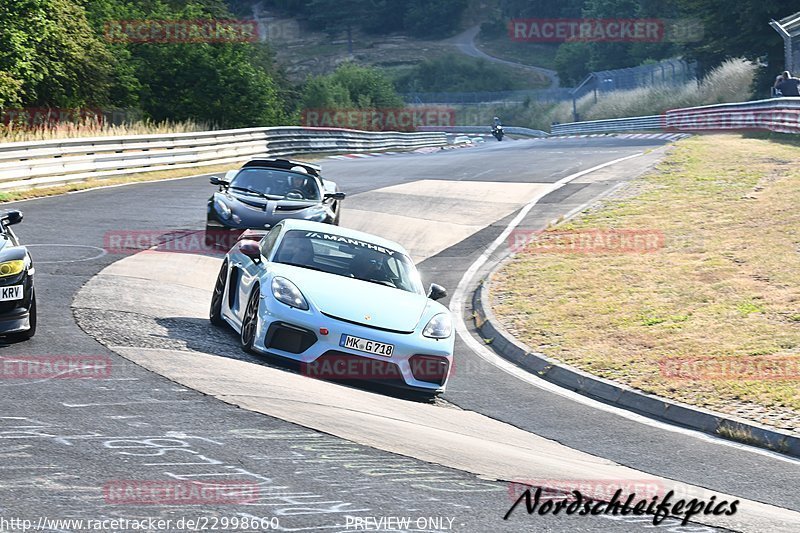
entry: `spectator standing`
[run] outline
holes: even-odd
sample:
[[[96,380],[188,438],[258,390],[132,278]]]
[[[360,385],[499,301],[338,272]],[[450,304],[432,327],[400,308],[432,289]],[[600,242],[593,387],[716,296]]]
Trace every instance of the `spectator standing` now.
[[[771,96],[774,97],[778,97],[782,96],[779,90],[778,89],[778,85],[783,79],[783,78],[782,74],[778,74],[771,89]]]
[[[779,90],[784,97],[800,97],[800,79],[792,77],[789,71],[784,71],[781,77],[781,80],[776,82],[775,88]]]

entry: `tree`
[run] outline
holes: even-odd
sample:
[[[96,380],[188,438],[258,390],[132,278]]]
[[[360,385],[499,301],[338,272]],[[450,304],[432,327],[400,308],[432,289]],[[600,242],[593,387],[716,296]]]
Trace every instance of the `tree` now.
[[[403,107],[403,101],[394,88],[391,82],[377,69],[358,66],[349,62],[341,66],[331,75],[313,77],[308,80],[303,93],[302,104],[305,109],[346,109],[350,108],[369,109]]]
[[[348,53],[353,54],[353,29],[361,25],[365,19],[371,6],[370,0],[310,0],[307,9],[308,19],[311,24],[333,35],[345,31],[348,39]]]
[[[114,87],[118,102],[135,100],[147,117],[156,121],[171,120],[195,120],[223,127],[268,126],[288,122],[286,100],[288,83],[274,63],[274,56],[266,43],[123,43],[108,45],[114,57]],[[91,0],[88,4],[91,21],[97,32],[104,32],[107,22],[122,20],[179,20],[228,19],[233,17],[222,0]]]
[[[572,43],[565,43],[559,46],[555,58],[555,67],[558,72],[559,78],[562,84],[576,86],[587,76],[590,70],[588,64],[590,55],[589,50],[589,44],[582,42],[576,42]]]
[[[21,0],[0,5],[0,100],[2,104],[67,107],[78,107],[86,105],[107,105],[110,101],[111,69],[112,56],[88,23],[83,7],[68,0]]]
[[[743,57],[750,59],[765,58],[774,72],[773,76],[783,69],[783,43],[781,38],[769,25],[770,19],[779,19],[789,15],[797,10],[797,6],[788,6],[786,2],[775,0],[738,0],[734,2],[725,2],[721,0],[677,0],[685,16],[695,18],[702,23],[704,36],[699,42],[687,43],[686,48],[687,55],[699,61],[703,71],[709,70],[728,58]]]
[[[468,0],[440,0],[436,1],[426,0],[409,0],[404,20],[404,26],[407,31],[414,35],[422,37],[445,37],[459,27],[462,14],[468,5]]]

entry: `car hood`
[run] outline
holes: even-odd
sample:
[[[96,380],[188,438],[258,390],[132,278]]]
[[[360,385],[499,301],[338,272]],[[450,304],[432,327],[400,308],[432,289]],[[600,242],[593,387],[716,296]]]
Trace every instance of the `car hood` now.
[[[410,292],[360,280],[287,265],[276,265],[275,274],[287,278],[297,286],[309,302],[321,312],[331,317],[371,327],[399,332],[410,333],[415,330],[430,301],[425,295]]]
[[[295,210],[305,209],[320,204],[320,200],[289,200],[285,199],[275,200],[270,200],[256,196],[245,195],[243,194],[230,193],[222,196],[230,203],[238,202],[248,207],[271,212],[281,208],[289,208]]]

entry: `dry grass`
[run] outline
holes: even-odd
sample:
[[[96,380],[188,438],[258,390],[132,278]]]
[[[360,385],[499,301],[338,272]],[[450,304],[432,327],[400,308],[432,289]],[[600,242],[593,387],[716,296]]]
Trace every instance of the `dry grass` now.
[[[208,131],[212,128],[207,124],[191,121],[154,123],[146,121],[140,121],[119,125],[101,125],[94,121],[85,121],[81,122],[65,122],[49,127],[30,128],[13,124],[5,125],[0,125],[0,143],[7,142],[23,142],[83,137],[136,135],[149,134],[163,134]]]
[[[753,63],[740,59],[726,61],[712,71],[699,83],[692,81],[682,85],[658,85],[629,90],[598,92],[596,103],[593,92],[588,94],[579,100],[576,105],[580,120],[595,120],[653,115],[660,114],[671,109],[723,103],[747,101],[752,95],[752,87],[757,68]],[[573,105],[571,100],[555,104],[533,103],[527,107],[521,106],[507,106],[495,108],[493,112],[509,117],[509,123],[549,131],[553,122],[564,123],[573,122]]]
[[[726,61],[710,72],[699,84],[693,81],[677,86],[662,85],[600,94],[595,104],[593,95],[587,95],[577,104],[582,120],[594,120],[659,114],[671,109],[723,103],[748,101],[752,93],[752,86],[757,66],[747,61],[739,59]],[[566,109],[559,109],[560,118],[571,120],[571,101]]]
[[[698,136],[680,142],[657,170],[634,183],[632,192],[607,201],[560,229],[619,228],[663,231],[666,246],[654,253],[521,254],[496,274],[491,287],[495,313],[523,342],[551,356],[601,376],[650,392],[701,406],[724,408],[732,403],[750,403],[770,408],[781,407],[800,412],[800,379],[730,379],[676,380],[663,375],[659,363],[665,358],[692,359],[714,357],[721,360],[756,361],[761,356],[782,356],[800,366],[800,168],[796,165],[800,152],[797,146],[733,135]]]

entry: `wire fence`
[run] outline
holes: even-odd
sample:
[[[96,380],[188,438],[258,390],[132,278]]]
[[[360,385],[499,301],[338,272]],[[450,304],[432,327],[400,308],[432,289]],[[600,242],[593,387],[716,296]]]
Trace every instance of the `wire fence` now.
[[[407,104],[442,104],[459,105],[482,104],[516,104],[530,102],[561,102],[580,98],[591,92],[605,92],[657,85],[679,85],[696,78],[696,63],[691,63],[681,59],[671,59],[652,64],[620,69],[591,72],[578,87],[570,88],[565,87],[549,89],[488,92],[464,92],[406,93],[402,95]]]

